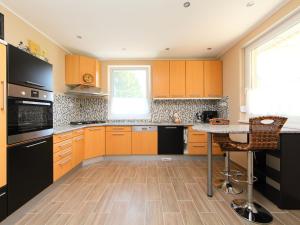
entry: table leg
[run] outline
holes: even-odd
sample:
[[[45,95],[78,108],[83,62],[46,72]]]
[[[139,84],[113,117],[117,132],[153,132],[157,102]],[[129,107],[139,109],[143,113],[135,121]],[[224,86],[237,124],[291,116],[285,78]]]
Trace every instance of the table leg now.
[[[208,164],[207,182],[207,194],[209,197],[213,197],[213,188],[212,181],[213,175],[212,177],[213,172],[212,159],[212,133],[207,133],[207,135],[208,141],[207,139],[208,147]]]

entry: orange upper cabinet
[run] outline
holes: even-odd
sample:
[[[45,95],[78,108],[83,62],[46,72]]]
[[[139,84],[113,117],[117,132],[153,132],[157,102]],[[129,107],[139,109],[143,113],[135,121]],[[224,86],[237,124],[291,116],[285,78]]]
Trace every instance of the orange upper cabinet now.
[[[202,61],[186,61],[186,97],[191,98],[204,97],[204,62]]]
[[[74,55],[66,55],[65,62],[66,62],[65,69],[65,81],[67,85],[84,85],[88,86],[99,87],[100,85],[99,81],[100,71],[100,64],[97,59],[84,56]]]
[[[170,62],[170,97],[175,98],[180,98],[185,97],[185,89],[186,84],[185,86],[186,75],[185,77],[186,70],[185,65],[185,61],[177,60],[173,60],[171,61]]]
[[[205,61],[204,64],[204,96],[207,97],[222,97],[223,93],[223,88],[222,69],[222,62],[220,61]]]
[[[152,68],[152,94],[153,98],[168,98],[170,94],[170,89],[169,85],[170,81],[170,65],[169,61],[153,61]]]
[[[6,157],[6,127],[6,93],[6,46],[4,45],[0,44],[0,188],[5,185],[6,185]]]

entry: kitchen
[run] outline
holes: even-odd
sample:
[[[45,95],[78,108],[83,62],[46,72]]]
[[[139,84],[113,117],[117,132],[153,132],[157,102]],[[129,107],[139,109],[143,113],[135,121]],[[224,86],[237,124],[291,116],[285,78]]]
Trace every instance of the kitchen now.
[[[253,93],[245,99],[244,86],[248,81],[242,75],[241,48],[245,53],[245,63],[249,52],[262,40],[254,41],[263,34],[277,37],[278,31],[299,23],[299,1],[276,1],[276,8],[270,0],[263,4],[256,1],[246,1],[242,3],[230,3],[228,7],[240,7],[241,14],[258,9],[257,15],[250,18],[248,25],[244,24],[228,43],[219,48],[195,42],[195,46],[202,45],[201,49],[191,49],[186,41],[183,50],[177,45],[159,47],[158,56],[148,53],[156,49],[149,40],[149,47],[133,46],[131,41],[112,40],[102,43],[91,41],[93,32],[81,31],[65,38],[66,33],[40,18],[36,13],[31,14],[23,3],[4,1],[0,7],[2,16],[1,67],[1,155],[0,203],[2,224],[217,224],[244,224],[249,222],[288,224],[300,224],[300,203],[297,160],[300,156],[297,150],[300,132],[297,107],[289,107],[290,101],[281,101],[283,97],[271,93],[281,100],[277,102],[264,92]],[[281,116],[282,121],[274,149],[281,151],[273,152],[258,149],[235,152],[217,139],[218,135],[228,133],[236,141],[252,142],[249,121],[248,106],[257,115]],[[259,207],[253,203],[259,212],[243,219],[233,199],[247,198],[246,194],[251,193],[254,185],[254,200],[263,206]],[[201,7],[194,0],[179,3],[172,12],[186,19],[188,10],[194,15]],[[48,14],[54,6],[61,17],[67,2],[53,3],[49,1],[43,6]],[[143,13],[146,7],[160,7],[167,3],[156,3],[135,6]],[[214,178],[223,178],[220,188],[215,187]],[[112,10],[111,6],[93,3],[96,8],[100,6]],[[220,0],[205,6],[209,9]],[[124,39],[135,36],[127,32]],[[71,26],[79,26],[74,22],[66,21]],[[117,50],[112,45],[123,43]],[[269,109],[264,99],[273,104]],[[78,10],[82,7],[90,7],[77,3]],[[246,178],[249,186],[241,184]],[[103,26],[113,24],[105,21]],[[253,201],[251,195],[247,202]],[[142,41],[137,34],[136,40]],[[32,4],[40,4],[33,0]],[[239,37],[239,42],[233,40]],[[288,119],[285,125],[285,115]]]

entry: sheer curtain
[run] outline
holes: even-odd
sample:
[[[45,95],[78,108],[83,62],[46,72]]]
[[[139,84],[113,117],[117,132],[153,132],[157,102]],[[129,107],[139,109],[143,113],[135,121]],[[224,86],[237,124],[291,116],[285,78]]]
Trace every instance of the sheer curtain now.
[[[246,52],[249,65],[246,68],[249,75],[246,93],[247,111],[249,116],[266,115],[270,114],[275,115],[283,115],[288,117],[290,122],[299,123],[300,126],[300,19],[298,22],[282,30],[275,35],[272,35],[264,41],[258,41],[258,43],[246,48]]]
[[[108,118],[112,120],[123,120],[146,119],[150,119],[151,115],[150,114],[150,66],[109,66],[109,107]]]

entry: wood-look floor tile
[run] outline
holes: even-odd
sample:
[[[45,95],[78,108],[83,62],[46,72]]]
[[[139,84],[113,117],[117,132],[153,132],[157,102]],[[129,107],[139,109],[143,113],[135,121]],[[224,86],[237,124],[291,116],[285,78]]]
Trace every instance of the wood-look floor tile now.
[[[300,221],[300,210],[288,210],[288,212],[294,216]]]
[[[183,180],[181,179],[176,178],[172,178],[172,183],[176,194],[177,200],[192,200],[190,193],[189,193]]]
[[[179,212],[179,208],[177,202],[176,196],[173,185],[169,183],[162,183],[158,186],[160,187],[161,196],[163,207],[163,211],[166,212]]]
[[[157,182],[156,184],[157,180],[156,179],[156,183],[154,178],[154,180],[151,179],[151,182],[147,177],[147,200],[160,200],[161,198],[161,197],[159,186]]]
[[[124,225],[126,216],[127,214],[128,206],[128,202],[124,201],[117,201],[113,203],[113,205],[110,215],[109,213],[106,219],[105,225]]]
[[[64,203],[60,202],[52,202],[49,206],[48,208],[32,217],[26,224],[34,225],[38,225],[45,224],[57,213],[59,209],[62,205]]]
[[[91,190],[88,194],[85,200],[88,201],[98,201],[105,191],[108,185],[107,183],[103,182],[98,182],[94,185],[93,185]]]
[[[56,214],[44,225],[64,225],[68,224],[68,222],[70,219],[72,215],[73,214]]]
[[[223,223],[218,214],[216,213],[201,213],[199,214],[202,221],[204,225],[223,225]]]
[[[99,213],[95,213],[93,212],[89,214],[89,216],[86,221],[84,225],[105,225],[106,219],[108,214]]]
[[[146,183],[147,181],[147,168],[145,167],[138,167],[136,170],[136,174],[133,181],[135,183]]]
[[[146,204],[146,225],[164,225],[163,216],[162,208],[162,204],[161,201],[147,201]]]
[[[133,186],[132,178],[123,178],[121,183],[119,183],[115,185],[114,198],[113,200],[116,201],[129,201],[133,190],[132,188]]]
[[[90,215],[93,211],[96,205],[96,203],[92,202],[87,202],[83,204],[83,205],[78,212],[72,214],[72,215],[69,221],[68,220],[68,225],[78,225],[85,224],[85,223]]]
[[[70,199],[64,202],[64,203],[60,209],[59,210],[60,213],[73,213],[80,209],[82,207],[82,203],[86,198],[89,193],[92,189],[93,185],[91,184],[87,184],[89,185],[84,185],[80,191],[78,191],[76,195],[75,195]]]
[[[171,178],[169,174],[168,169],[165,167],[158,167],[158,177],[159,183],[169,183],[171,182]]]
[[[111,184],[109,184],[104,192],[101,196],[95,208],[94,212],[97,213],[110,213],[112,208],[113,204],[114,195],[115,185]]]
[[[231,209],[230,204],[226,203],[228,202],[220,201],[211,201],[211,202],[214,206],[216,210],[216,212],[220,217],[224,225],[242,225],[243,223],[241,218]]]
[[[172,213],[168,212],[163,214],[164,220],[164,225],[184,225],[183,220],[181,213]]]
[[[185,183],[194,183],[196,182],[194,178],[195,177],[192,177],[188,168],[186,167],[180,167],[180,172],[182,176],[182,180],[183,179]]]
[[[29,223],[33,218],[34,217],[36,217],[37,213],[27,213],[18,221],[17,221],[15,225],[25,225]]]
[[[291,213],[272,213],[273,217],[274,220],[274,218],[279,221],[280,221],[281,224],[290,225],[298,225],[300,224],[300,220],[298,220],[295,216],[290,214]]]
[[[201,225],[203,224],[201,219],[194,205],[193,201],[179,201],[179,205],[182,217],[185,225]]]
[[[209,198],[202,190],[199,186],[199,184],[193,184],[187,183],[189,184],[186,184],[188,190],[191,195],[196,207],[199,212],[214,212],[215,210],[211,202],[208,198]]]
[[[156,165],[152,166],[154,165],[150,165],[148,166],[147,167],[147,177],[158,177],[157,165],[156,167]]]
[[[129,202],[129,209],[127,210],[134,212],[140,212],[145,213],[146,200],[147,192],[147,188],[146,184],[135,183],[132,188],[132,191],[131,196]]]

